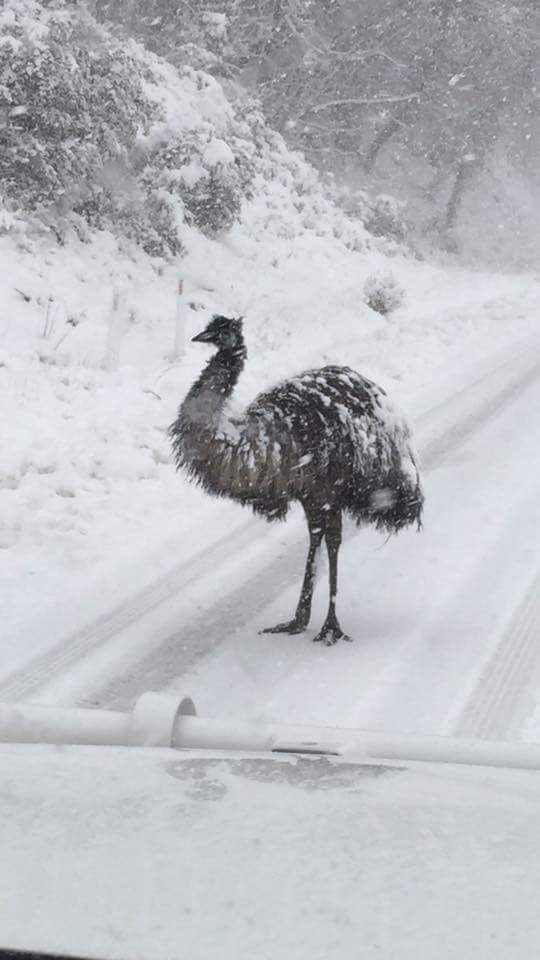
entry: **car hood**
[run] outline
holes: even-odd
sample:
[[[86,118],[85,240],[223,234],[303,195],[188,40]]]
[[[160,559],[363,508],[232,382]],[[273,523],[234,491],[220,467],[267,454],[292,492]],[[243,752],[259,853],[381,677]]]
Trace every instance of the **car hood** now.
[[[393,764],[327,757],[112,748],[0,745],[0,946],[127,960],[289,958],[310,960],[357,957],[396,960],[530,957],[540,949],[540,773],[434,764]]]

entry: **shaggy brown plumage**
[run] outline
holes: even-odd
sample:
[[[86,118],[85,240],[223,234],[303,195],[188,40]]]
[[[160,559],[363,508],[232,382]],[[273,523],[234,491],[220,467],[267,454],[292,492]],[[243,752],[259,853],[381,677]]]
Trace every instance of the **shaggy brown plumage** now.
[[[330,644],[343,635],[334,610],[337,587],[337,556],[341,539],[341,515],[345,511],[359,523],[370,523],[393,534],[409,524],[421,524],[423,494],[408,425],[392,406],[384,390],[347,367],[328,366],[296,376],[259,395],[237,421],[225,415],[225,407],[245,363],[246,351],[240,321],[217,316],[195,340],[215,344],[218,350],[188,394],[170,431],[176,463],[212,495],[229,497],[249,506],[270,520],[284,519],[291,501],[299,501],[305,509],[310,533],[310,546],[301,596],[294,620],[270,629],[275,632],[299,632],[307,626],[311,610],[315,556],[324,535],[330,559],[330,610],[324,626],[316,638]]]

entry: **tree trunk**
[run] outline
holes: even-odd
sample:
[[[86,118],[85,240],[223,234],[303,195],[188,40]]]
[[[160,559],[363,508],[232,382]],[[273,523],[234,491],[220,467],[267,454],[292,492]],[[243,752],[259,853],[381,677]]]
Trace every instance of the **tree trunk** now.
[[[390,118],[379,131],[370,145],[366,154],[364,161],[364,169],[366,173],[370,173],[373,169],[378,155],[383,146],[394,136],[400,124],[395,118]]]
[[[443,233],[448,233],[454,229],[456,225],[458,212],[466,189],[472,177],[473,168],[474,164],[461,161],[458,168],[450,195],[447,202],[444,221],[442,227]]]

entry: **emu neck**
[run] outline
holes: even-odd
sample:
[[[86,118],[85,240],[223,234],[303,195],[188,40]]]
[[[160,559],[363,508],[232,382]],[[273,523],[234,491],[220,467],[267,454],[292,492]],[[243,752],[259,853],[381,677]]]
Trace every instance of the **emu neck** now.
[[[181,410],[181,416],[186,421],[202,430],[216,430],[219,425],[224,406],[235,387],[245,362],[246,354],[245,346],[233,351],[221,350],[212,357],[199,378],[188,393]]]

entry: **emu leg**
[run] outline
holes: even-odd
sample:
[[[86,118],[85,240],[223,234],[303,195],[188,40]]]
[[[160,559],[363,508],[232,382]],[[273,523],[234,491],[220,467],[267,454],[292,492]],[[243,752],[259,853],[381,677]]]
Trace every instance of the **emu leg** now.
[[[335,609],[337,594],[337,570],[339,549],[342,537],[342,518],[340,510],[333,513],[328,513],[325,523],[325,535],[329,564],[329,589],[330,593],[329,608],[326,620],[318,634],[314,637],[314,641],[323,643],[328,646],[333,645],[340,638],[350,642],[351,638],[344,634],[338,621]]]
[[[315,559],[323,537],[323,530],[322,519],[318,513],[311,511],[304,505],[309,531],[310,540],[303,582],[299,599],[295,614],[292,620],[260,631],[262,633],[285,633],[294,634],[303,632],[310,621],[315,572]]]

